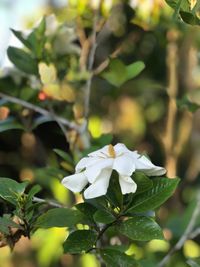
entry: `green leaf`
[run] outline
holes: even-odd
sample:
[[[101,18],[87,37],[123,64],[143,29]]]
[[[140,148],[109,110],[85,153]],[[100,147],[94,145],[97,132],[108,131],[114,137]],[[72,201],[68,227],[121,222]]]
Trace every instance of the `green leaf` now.
[[[200,267],[200,258],[198,259],[195,260],[195,261],[191,259],[188,260],[187,263],[189,266],[194,267]]]
[[[162,231],[160,227],[152,218],[144,216],[134,216],[134,217],[123,222],[116,226],[117,230],[122,234],[133,240],[144,241],[148,241],[154,239],[163,239],[163,235]]]
[[[121,61],[118,59],[115,59],[111,60],[107,71],[107,68],[101,75],[101,76],[114,86],[119,87],[124,83],[129,80],[135,77],[143,70],[145,66],[143,62],[140,61],[136,62],[133,63],[127,66]]]
[[[80,203],[76,205],[75,204],[76,209],[77,209],[86,216],[89,220],[94,222],[93,216],[97,209],[93,206],[90,204],[86,202],[82,203]]]
[[[140,74],[145,67],[144,63],[142,61],[138,61],[136,62],[135,62],[127,66],[126,67],[126,73],[127,77],[126,80],[129,80],[134,78]]]
[[[200,25],[200,20],[197,16],[190,12],[180,11],[180,15],[183,21],[188,24],[193,25]]]
[[[118,250],[111,249],[106,248],[108,249],[102,249],[100,252],[100,254],[102,258],[105,262],[107,267],[139,267],[140,265],[130,256],[126,255],[126,254],[121,252]]]
[[[187,109],[191,112],[193,113],[197,111],[200,107],[200,105],[198,105],[198,104],[191,101],[187,95],[184,96],[180,99],[177,100],[177,104],[178,108],[182,109],[186,108]]]
[[[77,210],[70,209],[66,208],[56,208],[48,210],[46,213],[45,213],[38,217],[34,227],[41,228],[61,227],[72,227],[77,224],[80,223],[83,218],[83,215]]]
[[[31,32],[27,39],[27,40],[30,44],[31,45],[31,49],[37,58],[40,59],[42,58],[42,54],[44,49],[45,39],[46,41],[45,33],[46,27],[46,23],[45,16],[41,21],[39,25]]]
[[[127,212],[144,212],[149,210],[153,210],[158,207],[163,203],[172,195],[176,188],[180,180],[179,178],[175,178],[171,179],[167,178],[161,178],[160,177],[152,179],[153,187],[143,193],[140,194],[135,197],[132,202],[132,206],[129,208]]]
[[[96,211],[93,217],[95,221],[95,222],[100,223],[108,224],[114,222],[116,219],[109,211],[105,210],[99,210],[97,211]]]
[[[28,199],[32,199],[37,193],[41,191],[41,189],[42,189],[40,185],[36,185],[32,187],[28,193]]]
[[[23,229],[21,225],[20,227],[20,225],[15,223],[9,216],[4,215],[3,217],[0,217],[0,232],[4,234],[9,235],[10,233],[10,228],[12,228]]]
[[[13,29],[11,29],[11,30],[16,37],[28,48],[31,49],[32,48],[31,45],[23,35],[24,34],[20,31],[17,31]]]
[[[0,132],[4,132],[5,131],[17,129],[22,130],[24,129],[24,127],[14,119],[13,118],[9,118],[3,121],[0,121]]]
[[[69,154],[59,149],[53,149],[54,152],[67,162],[73,164],[74,166],[74,164],[73,160]]]
[[[111,177],[109,184],[108,190],[106,195],[110,201],[113,206],[115,207],[119,207],[121,209],[123,205],[123,196],[121,190],[121,188],[119,184],[119,174],[115,171],[113,171]]]
[[[13,47],[9,47],[7,51],[8,56],[10,60],[17,68],[26,73],[31,74],[37,74],[38,72],[37,66],[37,62],[31,57],[31,55],[19,48]]]
[[[151,188],[152,188],[153,185],[152,180],[149,179],[144,173],[140,172],[135,172],[134,174],[133,172],[132,179],[136,182],[137,186],[137,190],[135,194],[139,194],[144,192]]]
[[[27,184],[28,183],[19,183],[14,180],[13,180],[9,178],[4,178],[0,177],[0,197],[5,200],[15,205],[16,205],[18,197],[18,196],[23,194],[26,188]]]
[[[68,237],[64,244],[63,243],[64,253],[69,253],[73,254],[82,253],[87,251],[92,248],[96,242],[97,237],[97,233],[91,230],[79,230],[72,232]]]

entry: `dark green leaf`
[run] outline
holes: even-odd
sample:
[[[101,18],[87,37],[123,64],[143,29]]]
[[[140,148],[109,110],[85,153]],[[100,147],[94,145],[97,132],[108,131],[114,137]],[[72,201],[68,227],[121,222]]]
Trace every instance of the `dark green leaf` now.
[[[162,231],[160,227],[152,218],[143,216],[134,216],[134,217],[123,222],[116,226],[117,230],[122,234],[133,240],[144,241],[148,241],[154,239],[163,239],[163,235]]]
[[[76,208],[77,209],[85,215],[89,220],[94,221],[93,216],[97,209],[93,206],[90,204],[86,202],[82,203],[80,203],[75,206]]]
[[[37,74],[38,70],[37,69],[37,63],[31,56],[31,55],[19,48],[13,47],[9,47],[7,51],[8,56],[10,60],[17,68],[26,73],[31,74]]]
[[[89,230],[78,230],[76,231],[71,233],[66,240],[63,245],[64,251],[64,253],[68,253],[75,254],[85,252],[92,248],[94,245],[96,241],[97,237],[97,233],[93,231]]]
[[[23,194],[26,188],[27,184],[28,183],[19,183],[14,180],[8,178],[4,178],[0,177],[0,197],[9,202],[15,205],[17,202],[18,196]]]
[[[83,218],[83,215],[77,210],[70,209],[66,208],[54,208],[41,215],[37,220],[35,224],[35,227],[40,228],[60,227],[71,227],[81,222]]]
[[[16,37],[28,48],[31,49],[31,45],[23,35],[23,33],[19,31],[17,31],[13,29],[11,29],[11,30]]]
[[[100,223],[108,224],[114,222],[116,219],[109,211],[105,210],[99,210],[97,211],[96,211],[93,217],[95,221],[95,222]]]
[[[195,15],[190,12],[180,11],[180,14],[183,21],[188,24],[193,25],[200,25],[200,19]]]
[[[140,194],[135,197],[132,202],[132,206],[128,209],[128,212],[144,212],[149,210],[153,210],[158,207],[163,203],[172,195],[176,188],[180,180],[179,178],[175,178],[171,179],[167,178],[161,178],[160,177],[152,179],[153,187],[143,193]]]
[[[139,263],[136,262],[133,257],[129,256],[124,253],[123,253],[118,250],[110,249],[111,248],[107,249],[102,249],[100,252],[102,258],[105,262],[107,267],[138,267],[140,266]]]
[[[135,194],[139,194],[146,191],[152,187],[153,185],[152,180],[149,179],[144,173],[140,172],[135,172],[134,174],[133,172],[132,179],[136,182],[137,186],[137,190]]]
[[[121,189],[119,183],[119,174],[115,171],[113,171],[111,177],[108,189],[106,196],[107,196],[111,203],[115,207],[119,207],[121,209],[123,205],[123,196],[121,192]]]

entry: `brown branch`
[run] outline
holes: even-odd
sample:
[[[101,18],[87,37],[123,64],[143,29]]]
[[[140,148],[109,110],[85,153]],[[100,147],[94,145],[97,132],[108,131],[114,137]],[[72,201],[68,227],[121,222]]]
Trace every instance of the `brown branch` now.
[[[47,116],[53,120],[57,121],[63,125],[67,126],[68,128],[76,130],[77,132],[81,132],[81,127],[73,122],[71,122],[66,119],[53,114],[47,110],[35,105],[28,102],[12,96],[10,96],[0,92],[0,97],[1,97],[6,100],[12,103],[18,104],[29,109],[41,114],[45,116]]]

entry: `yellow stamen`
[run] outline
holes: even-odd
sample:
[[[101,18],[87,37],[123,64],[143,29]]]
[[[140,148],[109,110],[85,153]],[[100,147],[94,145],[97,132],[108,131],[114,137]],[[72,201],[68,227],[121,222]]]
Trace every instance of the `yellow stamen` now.
[[[116,154],[115,153],[114,147],[110,144],[108,147],[108,152],[110,157],[115,158]]]

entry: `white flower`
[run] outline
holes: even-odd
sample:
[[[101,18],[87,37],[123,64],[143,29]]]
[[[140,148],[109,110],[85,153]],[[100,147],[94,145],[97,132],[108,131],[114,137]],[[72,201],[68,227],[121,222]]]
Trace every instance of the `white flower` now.
[[[86,157],[80,160],[76,166],[76,174],[65,177],[62,181],[62,184],[69,189],[74,192],[81,192],[88,183],[90,184],[84,192],[84,197],[87,199],[95,198],[106,194],[107,192],[112,171],[114,170],[118,172],[119,176],[119,182],[121,189],[122,194],[133,193],[137,190],[137,185],[130,176],[136,171],[140,171],[144,173],[149,176],[158,176],[163,175],[166,171],[164,168],[156,166],[148,159],[144,156],[142,156],[135,151],[131,151],[127,149],[125,145],[120,143],[114,146],[110,145],[106,145],[103,148],[91,153]]]

